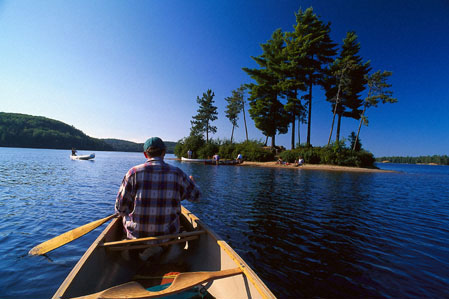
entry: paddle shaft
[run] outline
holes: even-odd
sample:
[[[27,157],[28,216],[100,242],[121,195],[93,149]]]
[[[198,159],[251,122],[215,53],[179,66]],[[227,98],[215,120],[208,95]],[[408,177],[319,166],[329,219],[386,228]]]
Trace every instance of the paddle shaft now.
[[[29,255],[42,255],[66,244],[88,233],[114,217],[116,217],[116,213],[107,217],[92,222],[84,225],[62,234],[40,244],[36,246],[29,251]]]

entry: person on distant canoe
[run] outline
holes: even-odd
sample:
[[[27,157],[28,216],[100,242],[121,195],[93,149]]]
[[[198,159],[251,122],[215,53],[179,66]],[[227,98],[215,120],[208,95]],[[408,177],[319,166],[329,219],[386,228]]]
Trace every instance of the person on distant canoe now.
[[[220,158],[218,154],[215,154],[213,157],[213,161],[215,161],[218,166],[219,162]]]
[[[189,149],[187,152],[188,158],[191,159],[192,157],[192,151]]]
[[[76,156],[76,152],[77,152],[75,148],[72,148],[71,152],[72,150],[72,154],[70,155],[75,156]]]
[[[127,239],[174,234],[180,232],[181,201],[185,199],[192,202],[198,202],[201,197],[201,193],[192,176],[188,176],[180,169],[164,162],[166,147],[163,141],[157,137],[151,137],[144,144],[144,155],[148,160],[144,163],[131,168],[126,174],[119,189],[115,204],[115,210],[123,219],[123,224]],[[151,255],[162,253],[162,246],[149,248],[139,253],[141,259],[145,260]]]

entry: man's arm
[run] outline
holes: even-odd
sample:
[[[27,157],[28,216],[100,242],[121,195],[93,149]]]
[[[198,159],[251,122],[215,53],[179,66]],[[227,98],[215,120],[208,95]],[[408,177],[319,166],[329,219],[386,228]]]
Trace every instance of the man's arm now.
[[[134,190],[131,177],[130,177],[129,173],[126,174],[124,178],[118,192],[115,204],[115,209],[116,213],[119,213],[121,217],[122,216],[128,215],[133,211],[134,207],[134,195],[133,197]]]
[[[183,182],[185,193],[182,199],[187,199],[188,201],[195,202],[199,202],[199,201],[201,197],[201,193],[192,176],[187,177],[184,173],[183,178]]]

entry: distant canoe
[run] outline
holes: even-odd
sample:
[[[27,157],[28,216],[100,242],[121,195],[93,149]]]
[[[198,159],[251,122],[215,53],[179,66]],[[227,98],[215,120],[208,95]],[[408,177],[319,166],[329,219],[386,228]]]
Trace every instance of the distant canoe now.
[[[72,155],[69,157],[73,160],[90,160],[95,158],[95,154],[93,153],[89,155],[78,155],[80,156],[76,155],[77,156]]]
[[[235,160],[220,160],[218,164],[219,165],[236,165],[240,164],[239,161]],[[205,164],[210,165],[217,165],[216,161],[209,161],[205,162]]]
[[[186,162],[195,162],[199,163],[210,162],[213,160],[209,159],[192,159],[181,157],[181,161]]]

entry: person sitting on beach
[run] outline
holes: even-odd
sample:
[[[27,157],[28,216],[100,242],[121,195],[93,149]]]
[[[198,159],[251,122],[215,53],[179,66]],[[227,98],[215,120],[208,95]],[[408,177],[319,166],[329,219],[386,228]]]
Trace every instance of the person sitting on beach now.
[[[239,164],[243,162],[243,158],[241,154],[239,153],[236,159],[237,160]]]
[[[300,157],[299,157],[297,162],[295,161],[296,162],[296,166],[302,166],[304,163],[304,159],[303,159]]]
[[[282,164],[280,165],[284,164],[284,163],[281,157],[279,157],[278,161],[277,159],[277,164]]]

